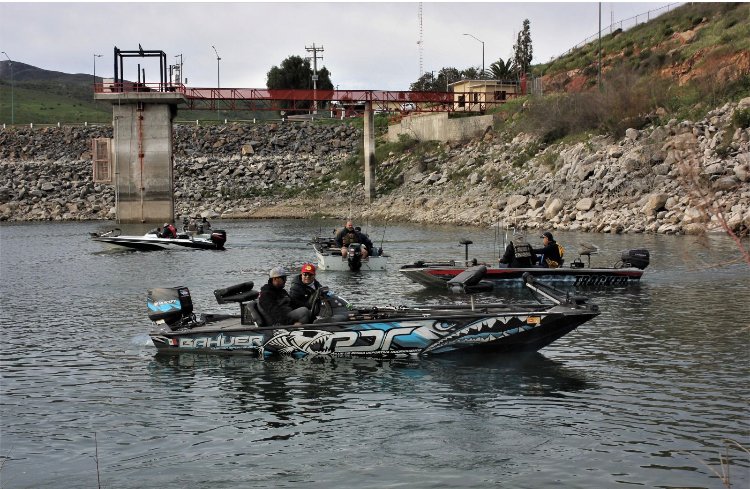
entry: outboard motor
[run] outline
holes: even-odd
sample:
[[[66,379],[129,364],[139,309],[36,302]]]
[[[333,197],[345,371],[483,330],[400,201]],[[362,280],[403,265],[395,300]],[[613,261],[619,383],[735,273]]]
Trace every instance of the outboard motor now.
[[[650,252],[646,249],[632,249],[630,250],[626,250],[621,252],[621,261],[623,262],[623,266],[628,267],[634,267],[643,270],[650,264]]]
[[[361,249],[361,245],[358,243],[351,243],[348,248],[348,265],[351,271],[360,271],[362,264]]]
[[[183,319],[192,317],[193,305],[188,287],[174,287],[172,288],[156,288],[148,290],[147,299],[147,304],[149,311],[149,319],[155,322],[164,321],[172,330],[177,328]]]
[[[227,239],[225,230],[215,230],[211,232],[211,241],[215,244],[216,249],[222,250]]]

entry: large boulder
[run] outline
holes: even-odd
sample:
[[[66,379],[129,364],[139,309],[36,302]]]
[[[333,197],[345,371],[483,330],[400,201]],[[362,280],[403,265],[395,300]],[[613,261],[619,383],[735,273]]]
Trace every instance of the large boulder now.
[[[648,196],[645,204],[642,208],[643,213],[647,216],[651,217],[655,217],[659,211],[665,210],[665,206],[669,196],[664,193],[656,193]]]

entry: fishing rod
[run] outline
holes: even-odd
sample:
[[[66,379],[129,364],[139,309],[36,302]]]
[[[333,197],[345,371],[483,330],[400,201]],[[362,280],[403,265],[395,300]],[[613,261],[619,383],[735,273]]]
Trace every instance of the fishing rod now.
[[[379,253],[382,253],[382,249],[384,241],[384,239],[387,227],[387,222],[389,221],[386,221],[384,226],[383,233],[382,238],[381,236],[381,241],[379,249]]]

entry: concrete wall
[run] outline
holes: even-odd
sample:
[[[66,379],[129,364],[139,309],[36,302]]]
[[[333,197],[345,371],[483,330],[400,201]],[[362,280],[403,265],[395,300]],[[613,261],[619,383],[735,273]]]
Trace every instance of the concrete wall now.
[[[114,130],[113,147],[114,179],[117,195],[117,211],[118,221],[126,223],[151,222],[160,224],[173,221],[174,217],[172,148],[172,111],[168,104],[130,104],[113,106],[113,126]]]
[[[452,119],[448,119],[448,113],[436,113],[434,114],[414,114],[404,118],[397,124],[389,126],[387,139],[391,142],[397,141],[400,134],[404,134],[420,141],[434,140],[443,142],[464,140],[482,135],[493,123],[493,117],[489,115]]]

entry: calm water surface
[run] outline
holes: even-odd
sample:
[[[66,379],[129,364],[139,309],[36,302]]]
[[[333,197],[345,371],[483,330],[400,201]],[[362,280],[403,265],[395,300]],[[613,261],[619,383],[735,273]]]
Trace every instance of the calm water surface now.
[[[100,222],[0,225],[0,324],[2,328],[0,384],[0,485],[4,488],[107,488],[366,487],[653,487],[723,488],[722,483],[704,464],[718,471],[725,438],[750,447],[750,319],[750,267],[726,263],[739,254],[725,236],[710,237],[705,248],[692,237],[557,234],[571,260],[580,242],[593,242],[606,250],[593,262],[610,265],[624,248],[650,248],[653,259],[639,286],[585,292],[602,308],[602,315],[535,355],[402,360],[340,359],[267,360],[199,355],[157,357],[147,335],[146,288],[181,285],[190,287],[197,312],[235,310],[215,303],[213,289],[248,280],[263,284],[267,270],[278,264],[293,268],[315,258],[307,241],[320,230],[327,235],[338,222],[271,220],[214,222],[228,231],[228,251],[112,252],[87,239],[88,233],[109,228]],[[318,279],[358,305],[452,302],[458,298],[429,292],[397,274],[398,265],[421,259],[462,258],[461,237],[473,239],[472,255],[489,261],[501,245],[493,230],[409,225],[370,226],[370,237],[392,255],[390,272],[362,274],[321,272]],[[730,482],[736,489],[750,486],[750,460],[745,452],[731,448]],[[531,298],[521,288],[507,291],[507,298]]]

